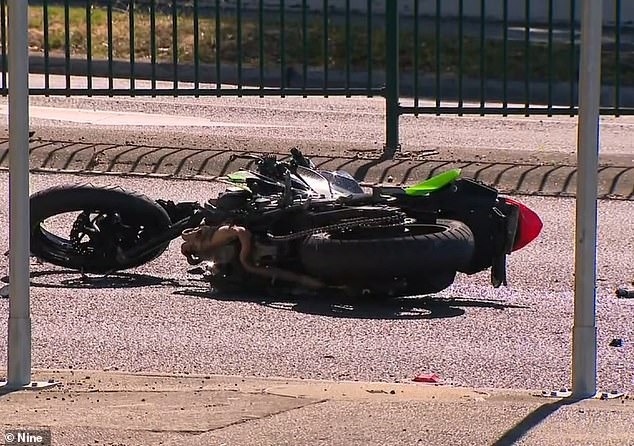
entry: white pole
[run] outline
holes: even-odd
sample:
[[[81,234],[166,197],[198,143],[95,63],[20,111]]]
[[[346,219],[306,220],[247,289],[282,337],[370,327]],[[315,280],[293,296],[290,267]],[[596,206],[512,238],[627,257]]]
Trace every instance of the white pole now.
[[[581,49],[579,91],[578,148],[577,200],[576,207],[575,293],[572,364],[572,383],[574,396],[583,398],[595,396],[597,387],[596,277],[597,207],[599,134],[600,79],[602,23],[602,0],[583,0],[581,30]]]
[[[27,0],[9,0],[9,52],[8,57],[9,73],[9,193],[10,223],[9,227],[10,241],[10,292],[8,331],[8,360],[7,387],[19,387],[29,384],[31,380],[31,332],[29,282],[29,152],[28,130],[29,126],[28,99],[28,8]]]

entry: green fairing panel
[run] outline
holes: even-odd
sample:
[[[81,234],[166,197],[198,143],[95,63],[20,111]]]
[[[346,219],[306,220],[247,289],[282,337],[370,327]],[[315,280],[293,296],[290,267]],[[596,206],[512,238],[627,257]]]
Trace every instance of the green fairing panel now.
[[[406,194],[412,196],[420,196],[429,194],[438,190],[446,186],[460,177],[461,169],[453,169],[435,176],[413,186],[406,188]]]
[[[228,174],[228,177],[230,181],[235,182],[245,182],[247,178],[251,177],[252,176],[250,172],[246,171],[237,171],[232,173]]]

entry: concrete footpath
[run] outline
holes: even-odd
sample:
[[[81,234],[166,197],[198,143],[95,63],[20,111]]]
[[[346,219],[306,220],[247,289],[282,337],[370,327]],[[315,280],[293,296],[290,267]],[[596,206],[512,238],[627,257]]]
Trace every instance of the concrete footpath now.
[[[53,445],[364,445],[591,445],[634,445],[634,400],[625,395],[618,398],[584,400],[575,402],[559,398],[544,398],[539,391],[472,389],[424,383],[389,383],[339,382],[218,376],[177,376],[122,373],[117,371],[41,370],[34,373],[34,380],[59,381],[60,385],[48,390],[19,391],[0,395],[0,428],[6,436],[21,428],[31,430],[50,429]]]

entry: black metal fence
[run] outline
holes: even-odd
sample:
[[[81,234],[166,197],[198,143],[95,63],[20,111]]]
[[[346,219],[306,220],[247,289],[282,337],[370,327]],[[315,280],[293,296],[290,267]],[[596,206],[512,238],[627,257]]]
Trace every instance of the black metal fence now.
[[[398,145],[398,117],[403,114],[510,114],[576,115],[580,29],[578,0],[391,0],[383,2],[368,0],[194,0],[36,0],[29,5],[30,72],[40,74],[32,78],[30,92],[34,95],[75,95],[128,96],[132,95],[255,96],[384,96],[387,102],[386,146],[394,150]],[[634,7],[620,0],[605,0],[602,78],[602,114],[634,114]],[[0,0],[1,77],[0,92],[7,95],[7,0]]]

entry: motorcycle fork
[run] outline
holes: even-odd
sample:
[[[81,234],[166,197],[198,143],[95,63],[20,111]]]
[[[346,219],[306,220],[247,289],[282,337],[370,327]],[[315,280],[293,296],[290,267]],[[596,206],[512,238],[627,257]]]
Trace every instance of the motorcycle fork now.
[[[519,219],[519,207],[507,204],[500,198],[498,205],[491,210],[496,215],[497,227],[494,231],[494,249],[491,268],[491,283],[496,288],[502,285],[507,285],[506,256],[512,252],[516,236]]]

